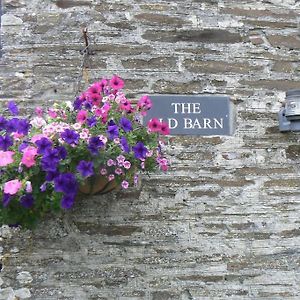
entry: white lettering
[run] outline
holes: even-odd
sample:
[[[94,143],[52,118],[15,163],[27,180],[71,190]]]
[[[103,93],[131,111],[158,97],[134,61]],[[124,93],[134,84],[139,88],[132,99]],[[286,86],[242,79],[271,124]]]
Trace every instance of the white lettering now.
[[[193,113],[194,113],[197,114],[195,113],[200,114],[201,113],[200,104],[201,103],[193,103]]]
[[[178,106],[182,103],[171,103],[171,106],[174,106],[174,113],[177,114],[178,112]]]
[[[178,121],[176,119],[172,118],[168,118],[168,124],[170,129],[172,129],[177,128],[178,124]]]
[[[194,122],[193,127],[194,129],[197,125],[198,129],[201,129],[202,128],[198,119],[196,118]]]
[[[191,103],[181,103],[181,110],[182,114],[186,113],[190,114],[191,112]],[[187,111],[187,112],[184,111],[188,110]]]
[[[171,107],[172,105],[174,108],[174,113],[177,114],[179,113],[184,114],[200,114],[201,112],[200,103],[171,103]]]
[[[214,127],[216,130],[217,126],[216,126],[218,123],[219,127],[219,128],[223,128],[223,118],[220,119],[220,123],[215,117],[214,120]]]
[[[192,120],[193,119],[188,118],[184,118],[184,129],[193,129]]]
[[[204,127],[205,128],[210,128],[211,129],[212,128],[210,124],[211,120],[209,118],[205,118],[203,119]]]

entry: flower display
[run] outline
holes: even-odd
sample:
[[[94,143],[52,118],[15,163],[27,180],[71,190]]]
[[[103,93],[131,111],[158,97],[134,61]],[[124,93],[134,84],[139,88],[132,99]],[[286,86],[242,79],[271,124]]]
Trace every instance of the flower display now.
[[[103,79],[94,83],[76,98],[73,103],[67,102],[56,104],[50,108],[36,108],[32,117],[26,118],[19,116],[19,109],[14,101],[8,101],[7,106],[7,113],[0,117],[0,223],[19,224],[26,226],[33,226],[45,213],[69,209],[74,205],[78,192],[87,180],[94,176],[102,176],[109,182],[115,181],[122,190],[137,185],[140,172],[152,172],[158,170],[166,171],[168,167],[168,161],[162,153],[162,147],[165,135],[169,134],[169,127],[164,123],[153,117],[145,126],[141,122],[142,117],[146,115],[152,104],[148,96],[142,96],[136,103],[127,99],[123,91],[124,82],[119,76],[115,75],[110,79]]]

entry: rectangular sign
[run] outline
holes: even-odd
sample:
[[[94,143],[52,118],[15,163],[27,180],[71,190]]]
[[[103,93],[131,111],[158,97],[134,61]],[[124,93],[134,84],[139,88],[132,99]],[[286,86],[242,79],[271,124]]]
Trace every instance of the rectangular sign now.
[[[152,118],[156,118],[167,123],[170,129],[171,135],[201,135],[205,136],[212,135],[232,135],[234,130],[234,121],[233,104],[228,96],[195,95],[149,95],[153,105],[144,118],[144,125]]]

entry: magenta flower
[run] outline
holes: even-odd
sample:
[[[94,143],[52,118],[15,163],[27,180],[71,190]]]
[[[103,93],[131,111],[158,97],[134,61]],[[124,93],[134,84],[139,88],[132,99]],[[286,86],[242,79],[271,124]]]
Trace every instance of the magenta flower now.
[[[122,89],[124,86],[124,82],[121,78],[116,75],[115,75],[111,78],[110,83],[109,81],[111,87],[116,90]]]
[[[103,88],[103,86],[101,82],[96,82],[90,86],[87,91],[88,93],[99,94],[102,92]]]
[[[148,123],[147,125],[149,130],[152,132],[159,132],[161,129],[161,125],[160,121],[156,118],[152,118]]]
[[[13,157],[14,153],[13,151],[0,151],[0,167],[4,167],[14,162],[14,161]]]
[[[4,184],[4,193],[6,194],[13,195],[17,193],[22,187],[22,183],[18,179],[14,179],[9,181]]]
[[[37,154],[38,149],[32,146],[27,146],[23,151],[23,156],[21,161],[25,166],[29,168],[36,164],[35,160],[35,157]]]
[[[150,100],[149,96],[145,95],[141,97],[138,102],[137,105],[138,108],[143,110],[147,110],[151,109],[152,105],[152,101]]]
[[[169,135],[170,133],[170,129],[167,123],[163,122],[162,121],[160,130],[159,132],[164,135]]]
[[[88,112],[84,110],[80,110],[77,115],[77,119],[76,117],[77,122],[81,123],[81,124],[85,123],[87,118]]]
[[[123,180],[121,184],[121,185],[123,189],[128,189],[129,185],[128,181],[124,180]]]

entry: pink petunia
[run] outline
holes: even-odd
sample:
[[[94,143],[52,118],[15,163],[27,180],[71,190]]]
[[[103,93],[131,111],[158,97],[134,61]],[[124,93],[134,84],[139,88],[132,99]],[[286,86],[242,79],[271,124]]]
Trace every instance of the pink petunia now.
[[[98,94],[92,93],[88,93],[88,100],[91,104],[95,106],[99,106],[102,100],[102,96]]]
[[[116,90],[122,89],[124,86],[124,82],[121,78],[116,75],[115,75],[111,78],[110,83],[109,81],[111,87]]]
[[[160,132],[161,128],[161,124],[159,120],[156,118],[152,118],[148,123],[147,125],[149,130],[152,132]]]
[[[4,186],[4,193],[7,194],[13,195],[15,194],[21,189],[22,185],[21,181],[20,181],[17,179],[13,180],[11,180],[5,183]]]
[[[102,175],[106,175],[107,173],[107,169],[103,168],[101,168],[100,173]]]
[[[37,154],[37,148],[36,148],[32,146],[29,146],[25,148],[23,152],[23,156],[21,161],[25,166],[29,168],[35,165],[35,157]]]
[[[84,124],[86,121],[88,114],[88,112],[84,110],[80,110],[78,113],[76,118],[77,122],[82,123],[80,124]]]
[[[88,93],[99,94],[102,92],[103,88],[102,83],[100,82],[96,82],[90,86],[87,91]]]
[[[133,108],[129,100],[126,99],[126,100],[120,103],[119,106],[120,109],[125,111],[128,112],[132,112],[133,110]]]
[[[109,182],[110,181],[114,180],[115,177],[114,174],[110,174],[108,177]]]
[[[35,110],[36,113],[40,118],[43,114],[43,109],[40,107],[36,107]]]
[[[56,111],[52,109],[50,109],[48,110],[48,114],[51,118],[55,118],[53,119],[57,118],[58,115]]]
[[[0,151],[0,167],[3,167],[8,165],[14,162],[14,161],[13,157],[14,153],[13,151]]]
[[[131,164],[130,161],[124,161],[123,163],[123,167],[128,170],[129,169],[131,168]]]
[[[110,166],[116,165],[115,164],[114,160],[110,159],[107,161],[107,165]]]
[[[169,135],[170,133],[170,129],[167,123],[163,122],[161,124],[160,133],[164,135]]]
[[[123,189],[128,189],[129,185],[128,181],[124,180],[123,180],[121,184],[121,185]]]

